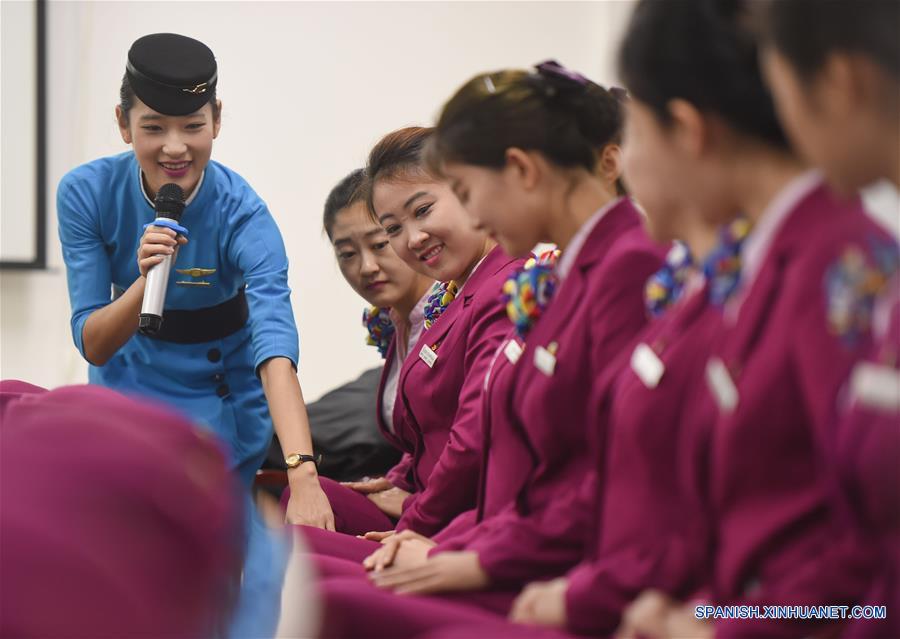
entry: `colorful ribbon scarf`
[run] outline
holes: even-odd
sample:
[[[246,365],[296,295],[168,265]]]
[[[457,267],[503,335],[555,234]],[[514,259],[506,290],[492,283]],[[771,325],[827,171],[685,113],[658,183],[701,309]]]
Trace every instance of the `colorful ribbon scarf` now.
[[[448,282],[437,282],[433,285],[424,309],[424,325],[426,330],[431,328],[458,294],[459,288],[455,281]]]
[[[868,247],[852,246],[844,250],[825,272],[824,281],[828,327],[829,331],[851,347],[855,347],[863,337],[870,332],[876,301],[884,292],[900,267],[900,255],[896,242],[871,236],[867,241]]]
[[[739,285],[741,276],[741,252],[744,242],[748,236],[752,227],[750,221],[744,217],[738,217],[730,223],[722,227],[719,232],[719,242],[704,262],[702,270],[708,284],[709,298],[711,304],[722,307]]]
[[[547,307],[557,287],[557,279],[554,272],[556,262],[560,254],[559,250],[545,251],[539,256],[530,258],[524,266],[508,278],[503,287],[503,297],[506,304],[507,313],[520,338],[524,339]]]
[[[650,277],[645,286],[645,303],[647,310],[651,317],[657,317],[681,298],[686,283],[692,271],[693,261],[689,248],[683,243],[676,240],[667,254],[664,264],[655,274]]]
[[[382,308],[374,306],[363,310],[363,324],[366,328],[368,332],[367,341],[368,345],[376,346],[382,358],[386,358],[387,353],[390,341],[395,331],[395,327],[390,317],[388,308]]]

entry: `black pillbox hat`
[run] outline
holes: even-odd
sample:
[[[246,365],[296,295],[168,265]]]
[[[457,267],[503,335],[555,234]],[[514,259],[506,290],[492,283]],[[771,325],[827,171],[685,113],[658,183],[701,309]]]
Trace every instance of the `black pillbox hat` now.
[[[202,42],[182,35],[165,33],[144,36],[134,42],[129,51],[126,74],[136,96],[149,107],[162,114],[177,116],[190,114],[198,110],[208,102],[217,82],[217,65],[212,51]]]

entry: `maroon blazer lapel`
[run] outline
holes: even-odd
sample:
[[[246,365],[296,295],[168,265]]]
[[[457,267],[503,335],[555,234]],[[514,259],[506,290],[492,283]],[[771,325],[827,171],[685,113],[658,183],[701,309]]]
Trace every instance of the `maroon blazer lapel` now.
[[[551,352],[556,342],[567,342],[561,349],[578,348],[577,340],[567,339],[574,331],[582,330],[586,331],[586,327],[573,326],[571,320],[582,305],[592,303],[584,298],[584,292],[588,285],[590,272],[601,265],[603,259],[617,238],[630,228],[640,224],[636,211],[628,200],[623,200],[606,214],[591,231],[544,317],[533,328],[527,339],[521,361],[514,373],[517,402],[526,399],[519,396],[522,389],[534,385],[529,394],[535,389],[559,382],[546,376],[535,365],[536,349],[541,348]],[[534,433],[520,431],[531,451],[536,464],[540,458],[547,460],[547,454],[537,454],[538,448],[548,452],[559,448],[559,442],[564,435],[564,425],[560,423],[560,429],[553,432],[543,429]],[[587,389],[591,388],[592,376],[585,371],[584,380]],[[583,433],[585,424],[570,424],[579,433]],[[559,357],[572,357],[571,353],[560,352]],[[580,355],[589,359],[589,351]],[[512,406],[511,414],[515,415],[518,411]],[[546,420],[536,420],[543,425]],[[577,440],[584,440],[580,434]],[[546,410],[556,410],[546,406]],[[536,441],[539,436],[543,441]]]
[[[743,292],[745,296],[730,331],[726,315],[726,329],[721,336],[728,341],[728,349],[721,351],[721,360],[735,385],[739,384],[744,364],[753,351],[772,311],[776,306],[774,302],[782,288],[784,271],[792,255],[798,254],[797,243],[802,241],[809,228],[821,223],[821,218],[827,208],[831,208],[824,185],[815,189],[800,201],[788,215],[772,240],[762,265],[750,289]],[[819,283],[809,283],[813,287]]]
[[[404,450],[402,443],[391,430],[388,426],[383,417],[384,411],[383,399],[386,383],[395,358],[397,354],[396,344],[397,340],[396,333],[391,338],[386,355],[379,383],[378,391],[376,399],[376,418],[379,429],[384,438],[391,444],[401,450]],[[396,416],[396,402],[394,415]]]
[[[401,371],[398,384],[398,396],[394,412],[394,425],[397,436],[406,442],[402,449],[412,453],[420,438],[420,429],[405,397],[410,374],[419,367],[431,368],[430,374],[440,374],[442,348],[445,353],[465,336],[451,330],[455,326],[476,293],[483,284],[514,260],[503,252],[497,245],[486,256],[465,284],[462,291],[430,328],[424,331],[404,362]],[[429,367],[421,355],[423,349],[429,349],[437,355],[433,367]],[[502,293],[498,289],[497,296]]]

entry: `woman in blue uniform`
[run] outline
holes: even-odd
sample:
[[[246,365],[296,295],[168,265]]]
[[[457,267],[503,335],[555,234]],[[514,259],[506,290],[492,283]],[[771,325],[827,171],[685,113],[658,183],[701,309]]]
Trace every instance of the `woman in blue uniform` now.
[[[237,473],[249,486],[268,448],[273,423],[287,456],[292,497],[287,510],[288,521],[333,529],[332,510],[318,483],[305,405],[295,371],[300,351],[287,282],[288,262],[280,233],[264,202],[239,175],[209,158],[221,125],[221,102],[216,99],[217,67],[212,51],[203,43],[177,34],[153,34],[138,39],[130,49],[116,114],[121,136],[134,150],[81,165],[62,178],[58,191],[58,218],[72,311],[71,323],[75,345],[90,364],[90,382],[166,402],[217,434],[228,450]],[[168,255],[174,256],[160,332],[152,337],[137,332],[148,271]],[[156,191],[169,182],[180,186],[186,197],[180,230],[154,225]]]

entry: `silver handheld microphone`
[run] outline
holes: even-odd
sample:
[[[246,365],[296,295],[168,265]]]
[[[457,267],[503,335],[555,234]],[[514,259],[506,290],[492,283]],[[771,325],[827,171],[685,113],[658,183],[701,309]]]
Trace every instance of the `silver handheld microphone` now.
[[[146,335],[156,335],[160,330],[163,319],[163,311],[172,262],[172,255],[166,255],[162,261],[149,269],[147,276],[141,311],[139,318],[139,331]],[[176,184],[170,183],[162,186],[155,197],[156,221],[166,221],[178,224],[185,206],[183,190]]]

